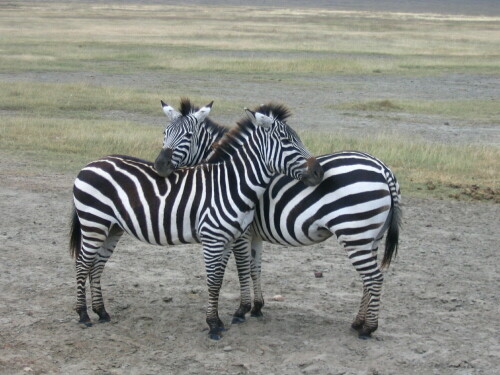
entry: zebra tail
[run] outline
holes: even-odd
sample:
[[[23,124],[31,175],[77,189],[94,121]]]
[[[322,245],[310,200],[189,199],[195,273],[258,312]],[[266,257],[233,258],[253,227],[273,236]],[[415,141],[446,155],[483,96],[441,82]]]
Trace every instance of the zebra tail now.
[[[382,268],[387,268],[389,267],[393,257],[395,257],[397,253],[399,241],[399,231],[401,224],[402,215],[398,200],[393,200],[393,205],[391,211],[391,216],[390,220],[386,239],[384,256],[381,265]]]
[[[72,220],[70,232],[70,256],[76,259],[80,254],[81,244],[81,227],[79,219],[74,206],[73,207],[72,216]]]

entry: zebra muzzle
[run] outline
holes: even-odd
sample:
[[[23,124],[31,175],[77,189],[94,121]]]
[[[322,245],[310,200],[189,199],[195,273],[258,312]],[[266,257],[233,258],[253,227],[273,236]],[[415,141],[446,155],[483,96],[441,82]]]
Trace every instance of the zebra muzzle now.
[[[323,179],[324,171],[322,167],[315,157],[311,157],[307,159],[306,166],[307,168],[305,174],[302,176],[301,181],[308,186],[315,186],[319,184]]]
[[[176,169],[172,163],[171,159],[173,151],[169,148],[165,148],[161,150],[154,163],[154,167],[158,174],[162,177],[167,177]]]

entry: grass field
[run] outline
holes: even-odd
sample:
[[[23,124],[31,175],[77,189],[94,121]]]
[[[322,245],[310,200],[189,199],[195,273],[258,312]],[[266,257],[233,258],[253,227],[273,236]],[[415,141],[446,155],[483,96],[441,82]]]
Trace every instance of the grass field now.
[[[158,87],[125,87],[112,81],[89,83],[77,77],[97,73],[106,75],[179,74],[202,82],[209,74],[211,80],[239,79],[243,83],[276,80],[291,87],[307,80],[337,76],[438,77],[443,74],[489,75],[496,80],[500,74],[500,31],[498,18],[315,10],[242,7],[204,7],[117,4],[8,2],[0,4],[0,111],[0,146],[4,155],[27,157],[30,166],[76,173],[83,164],[104,154],[123,153],[153,159],[161,144],[162,129],[141,118],[162,116],[158,103],[160,97]],[[457,196],[456,190],[473,189],[494,193],[476,194],[476,199],[498,199],[500,148],[496,145],[449,145],[444,142],[429,142],[383,131],[376,137],[357,137],[338,131],[325,134],[302,132],[305,143],[317,154],[343,149],[359,149],[376,155],[394,169],[406,194],[422,194],[438,196]],[[498,100],[479,98],[437,100],[409,98],[375,99],[349,100],[327,106],[330,110],[363,116],[367,113],[450,116],[465,122],[499,126]],[[240,113],[243,106],[248,105],[242,97],[221,95],[216,98],[218,114]],[[207,103],[214,98],[199,90],[187,90],[180,82],[168,91],[167,100],[187,95],[197,103]],[[48,83],[39,78],[48,73],[53,77],[59,73],[74,74],[76,78],[71,83],[54,78]],[[131,113],[131,121],[122,118]],[[113,117],[118,110],[123,116]]]

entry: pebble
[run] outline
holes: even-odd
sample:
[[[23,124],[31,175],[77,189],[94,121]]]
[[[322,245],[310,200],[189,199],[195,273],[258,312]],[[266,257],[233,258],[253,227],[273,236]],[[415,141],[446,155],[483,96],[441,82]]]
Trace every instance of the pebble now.
[[[223,349],[223,351],[227,352],[232,351],[232,347],[230,346],[225,346]]]
[[[283,301],[286,299],[281,295],[276,295],[272,297],[272,300],[277,301]]]

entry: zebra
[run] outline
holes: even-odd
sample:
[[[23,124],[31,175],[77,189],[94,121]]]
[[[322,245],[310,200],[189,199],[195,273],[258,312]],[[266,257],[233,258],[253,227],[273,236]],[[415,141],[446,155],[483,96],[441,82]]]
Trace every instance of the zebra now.
[[[105,308],[101,290],[100,279],[106,262],[112,254],[124,231],[143,242],[156,245],[173,245],[202,242],[209,297],[206,320],[209,327],[209,337],[215,340],[220,339],[224,326],[218,315],[218,298],[229,250],[233,241],[244,234],[253,219],[256,203],[265,190],[274,173],[284,173],[309,185],[318,184],[322,178],[322,170],[315,158],[311,156],[294,131],[285,123],[261,113],[247,110],[248,119],[241,120],[235,129],[227,134],[218,150],[220,162],[173,171],[167,179],[157,175],[152,162],[124,155],[111,155],[89,163],[77,174],[73,189],[74,208],[70,241],[70,253],[75,258],[77,289],[76,309],[81,324],[92,325],[87,311],[85,284],[89,277],[93,309],[103,323],[111,319]],[[207,105],[196,112],[179,120],[190,122],[194,126],[203,121],[210,111],[211,105]],[[234,248],[235,258],[249,271],[250,263],[249,254]]]
[[[359,310],[351,326],[362,340],[368,338],[378,327],[379,304],[383,278],[381,268],[388,267],[397,252],[399,240],[399,229],[401,221],[400,188],[393,172],[382,162],[369,154],[357,151],[343,151],[316,157],[324,170],[324,179],[319,185],[311,187],[282,175],[274,177],[266,191],[261,197],[256,209],[256,214],[247,241],[251,242],[252,261],[251,272],[254,288],[254,304],[250,316],[262,316],[261,310],[264,304],[260,282],[262,241],[289,246],[305,246],[319,243],[334,235],[345,250],[351,262],[360,275],[363,283],[363,293]],[[199,123],[178,122],[172,121],[179,113],[162,101],[162,107],[171,122],[166,128],[163,147],[154,167],[160,175],[166,176],[170,170],[199,163],[206,159],[216,161],[218,156],[213,154],[213,146],[227,129],[211,121]],[[276,116],[285,121],[290,114],[285,107],[278,105],[262,105],[259,111],[271,117]],[[386,232],[385,252],[380,268],[377,262],[378,245]],[[246,312],[251,309],[247,306],[240,306],[233,318],[233,323],[244,321]],[[181,106],[184,114],[197,110],[188,99],[184,99]],[[241,280],[241,293],[245,292],[245,280]]]

